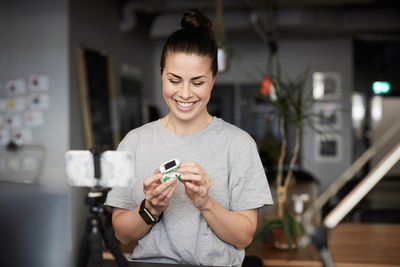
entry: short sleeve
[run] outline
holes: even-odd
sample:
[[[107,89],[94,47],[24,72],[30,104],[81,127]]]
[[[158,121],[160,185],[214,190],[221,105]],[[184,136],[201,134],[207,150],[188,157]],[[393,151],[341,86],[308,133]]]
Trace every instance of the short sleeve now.
[[[136,207],[137,203],[133,199],[133,192],[135,185],[132,187],[114,187],[108,192],[106,200],[104,204],[108,206],[126,209],[132,209]],[[135,135],[129,133],[120,143],[118,146],[117,151],[129,151],[135,154]]]
[[[265,172],[258,153],[257,147],[253,139],[248,135],[243,134],[236,138],[234,142],[231,142],[229,150],[229,198],[231,210],[242,210],[258,208],[267,205],[272,205],[273,201]]]

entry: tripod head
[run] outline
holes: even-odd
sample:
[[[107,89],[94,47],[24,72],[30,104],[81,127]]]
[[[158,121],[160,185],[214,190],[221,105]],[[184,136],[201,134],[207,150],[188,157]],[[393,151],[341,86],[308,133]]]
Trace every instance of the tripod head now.
[[[95,215],[97,215],[103,211],[103,204],[106,198],[107,192],[110,190],[106,188],[100,188],[100,187],[93,190],[90,190],[87,195],[84,203],[90,207],[90,212]]]

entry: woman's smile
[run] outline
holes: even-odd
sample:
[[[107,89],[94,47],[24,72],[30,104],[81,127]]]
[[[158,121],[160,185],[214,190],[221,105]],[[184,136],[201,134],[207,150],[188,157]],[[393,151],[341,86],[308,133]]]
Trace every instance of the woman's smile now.
[[[193,105],[197,102],[184,102],[176,100],[175,101],[176,103],[178,108],[182,111],[187,112],[191,110],[192,110]]]

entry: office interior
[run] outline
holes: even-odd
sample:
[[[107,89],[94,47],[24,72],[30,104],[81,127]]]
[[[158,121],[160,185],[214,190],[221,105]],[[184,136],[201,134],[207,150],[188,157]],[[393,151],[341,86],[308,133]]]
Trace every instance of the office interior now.
[[[88,188],[69,186],[66,174],[65,152],[72,150],[88,150],[88,145],[83,102],[90,103],[90,97],[82,98],[82,51],[88,51],[108,59],[105,70],[113,91],[101,112],[109,112],[106,126],[114,133],[112,141],[118,141],[131,129],[164,116],[168,111],[162,97],[159,64],[161,49],[166,37],[178,27],[182,12],[189,8],[198,7],[216,23],[216,6],[219,1],[139,0],[55,0],[16,0],[0,2],[0,46],[1,150],[2,207],[8,212],[2,214],[2,221],[9,215],[15,215],[16,221],[1,224],[1,233],[9,238],[6,227],[12,225],[29,233],[33,230],[23,222],[32,222],[36,231],[36,244],[46,243],[51,250],[34,246],[38,253],[51,253],[68,262],[73,255],[64,255],[61,251],[75,252],[89,213],[85,200]],[[267,106],[257,100],[261,82],[272,68],[278,53],[284,75],[295,77],[309,70],[305,88],[311,92],[315,86],[316,75],[324,74],[333,94],[313,102],[312,110],[319,111],[330,106],[335,108],[334,130],[330,129],[333,143],[324,143],[320,133],[306,126],[303,130],[300,154],[295,169],[311,178],[316,187],[313,200],[326,190],[372,145],[376,144],[399,119],[400,105],[400,3],[395,0],[248,0],[222,0],[224,41],[229,50],[229,66],[218,74],[209,105],[211,113],[249,132],[260,147],[260,155],[268,162],[268,151],[261,151],[267,133],[280,139],[276,121],[270,119]],[[382,224],[400,225],[400,164],[396,164],[342,221],[349,223]],[[24,120],[11,117],[20,131],[16,136],[7,123],[9,104],[9,81],[23,81],[21,95],[28,96],[34,76],[45,86],[37,92],[43,104],[29,114],[35,118],[29,127]],[[325,216],[400,141],[399,131],[339,191],[321,212],[321,216]],[[16,162],[15,158],[22,157],[24,145],[30,145],[43,153],[25,164]],[[386,92],[373,91],[373,82],[383,82]],[[35,200],[26,205],[21,199],[31,194]],[[9,142],[15,137],[21,142],[10,148]],[[272,171],[265,166],[268,179],[273,182]],[[271,58],[271,44],[277,47],[276,55]],[[21,213],[40,218],[34,221],[25,218]],[[39,208],[44,202],[48,206],[47,213]],[[16,111],[22,114],[30,108],[26,107]],[[56,237],[64,241],[65,245],[55,241]],[[8,157],[13,158],[13,163],[8,163]],[[23,190],[15,188],[24,185]],[[51,234],[43,228],[52,230]]]

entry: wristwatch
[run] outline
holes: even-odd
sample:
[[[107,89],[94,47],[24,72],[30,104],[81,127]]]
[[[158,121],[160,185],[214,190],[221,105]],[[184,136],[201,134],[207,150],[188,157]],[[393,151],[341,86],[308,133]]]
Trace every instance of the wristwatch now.
[[[146,199],[144,199],[141,203],[140,207],[139,212],[140,215],[143,219],[148,225],[152,225],[160,221],[162,217],[163,213],[161,213],[159,217],[156,219],[150,212],[150,211],[145,208],[145,203]]]

